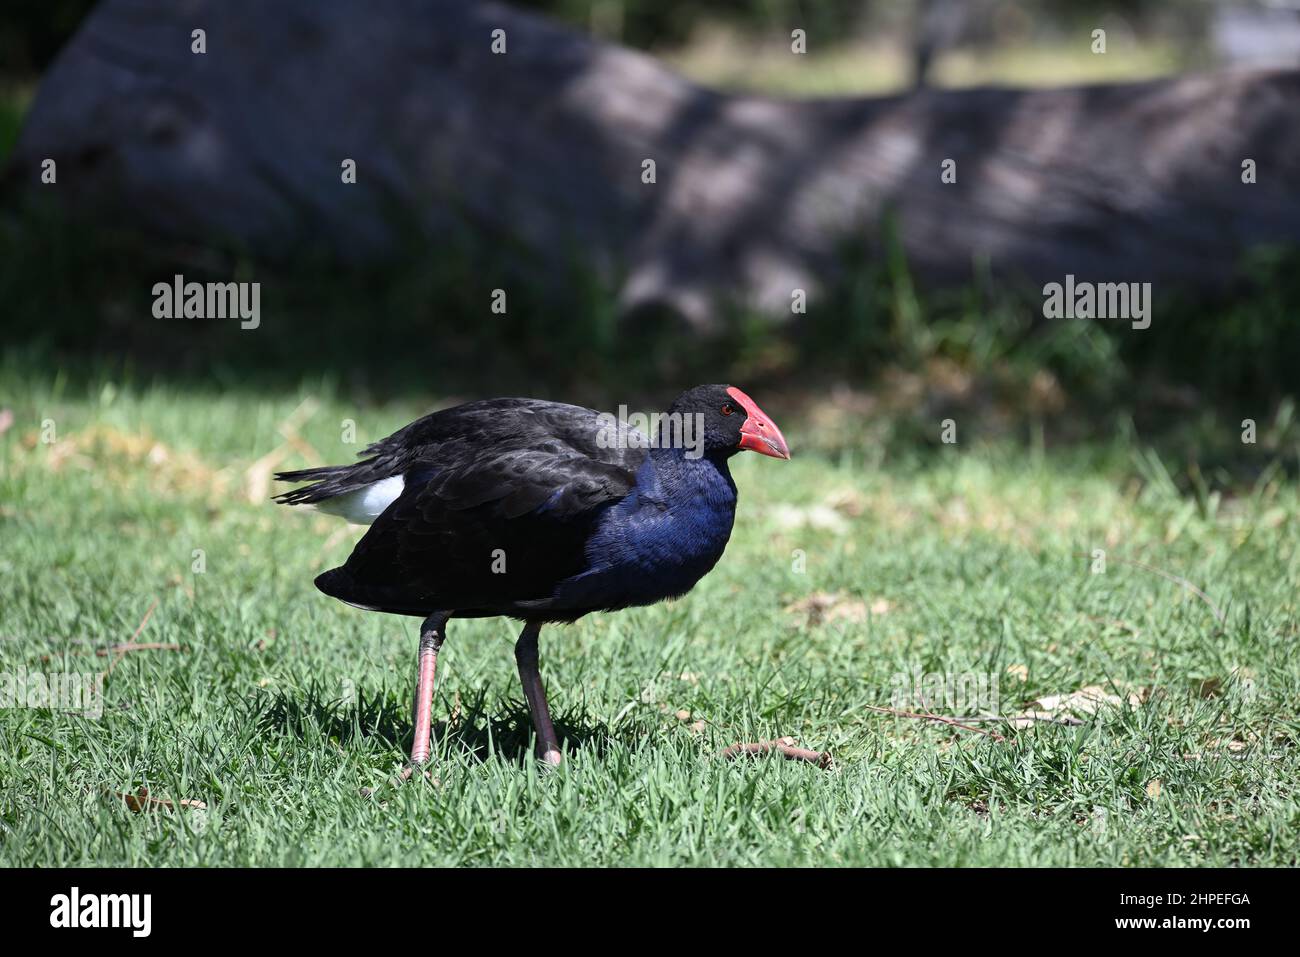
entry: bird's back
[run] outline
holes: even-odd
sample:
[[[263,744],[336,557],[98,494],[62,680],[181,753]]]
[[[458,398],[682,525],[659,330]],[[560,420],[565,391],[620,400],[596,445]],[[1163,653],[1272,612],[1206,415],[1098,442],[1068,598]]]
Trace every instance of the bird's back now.
[[[550,609],[569,619],[577,609],[552,609],[556,585],[588,568],[586,547],[606,509],[626,497],[647,454],[636,437],[611,429],[612,419],[581,407],[530,399],[498,399],[472,403],[426,416],[363,451],[367,458],[344,474],[327,475],[315,487],[288,493],[281,500],[309,502],[319,495],[355,495],[357,482],[378,483],[400,476],[402,491],[381,513],[343,566],[320,575],[316,584],[327,594],[358,606],[402,614],[425,615],[436,609],[455,608],[461,616],[504,614],[545,619]]]

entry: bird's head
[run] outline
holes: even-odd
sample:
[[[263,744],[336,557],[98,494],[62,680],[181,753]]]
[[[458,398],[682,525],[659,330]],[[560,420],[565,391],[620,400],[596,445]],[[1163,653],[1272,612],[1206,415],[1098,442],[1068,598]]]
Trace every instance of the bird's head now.
[[[744,392],[733,386],[716,384],[697,386],[681,394],[671,406],[669,413],[696,416],[703,435],[703,449],[705,453],[716,452],[728,454],[747,449],[780,459],[790,459],[790,453],[781,431],[767,414]]]

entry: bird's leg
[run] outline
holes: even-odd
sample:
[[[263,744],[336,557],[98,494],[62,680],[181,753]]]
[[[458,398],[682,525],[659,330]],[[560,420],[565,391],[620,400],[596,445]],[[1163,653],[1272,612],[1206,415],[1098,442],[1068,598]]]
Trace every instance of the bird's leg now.
[[[410,756],[410,768],[418,767],[428,761],[431,749],[431,711],[435,679],[437,654],[444,640],[449,613],[437,612],[428,617],[421,626],[418,656],[418,674],[414,705],[414,735]]]
[[[538,636],[541,625],[531,622],[526,625],[517,642],[515,651],[521,682],[530,710],[537,738],[537,757],[549,765],[559,765],[562,760],[561,750],[552,723],[538,664]]]

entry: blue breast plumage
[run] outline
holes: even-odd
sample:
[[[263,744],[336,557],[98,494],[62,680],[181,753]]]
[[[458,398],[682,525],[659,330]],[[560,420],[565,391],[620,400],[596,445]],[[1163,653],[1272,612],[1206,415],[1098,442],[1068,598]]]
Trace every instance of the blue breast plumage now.
[[[581,607],[596,599],[605,609],[642,605],[685,594],[717,563],[724,551],[733,526],[737,493],[725,461],[688,457],[679,449],[655,449],[638,471],[635,488],[622,500],[606,510],[586,548],[591,567],[557,586],[556,595],[561,606]]]

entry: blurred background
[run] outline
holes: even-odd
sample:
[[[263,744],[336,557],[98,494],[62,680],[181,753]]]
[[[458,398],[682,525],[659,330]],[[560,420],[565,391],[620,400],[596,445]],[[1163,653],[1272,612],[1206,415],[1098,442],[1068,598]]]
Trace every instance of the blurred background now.
[[[519,0],[513,5],[542,12],[608,40],[654,53],[698,81],[726,88],[801,95],[893,92],[915,83],[919,72],[937,86],[995,83],[1033,85],[1141,78],[1225,64],[1300,65],[1300,0],[818,0]],[[29,88],[92,6],[95,0],[11,0],[0,14],[0,67],[11,90]],[[786,55],[791,25],[801,26],[811,34],[840,38],[831,48],[819,42],[808,53],[815,66],[791,63]],[[1097,27],[1108,30],[1111,56],[1099,59],[1073,41],[1079,31]]]
[[[311,262],[256,264],[236,251],[213,270],[227,277],[274,277],[276,307],[289,321],[267,322],[253,340],[212,324],[139,322],[150,283],[180,263],[195,272],[209,262],[207,250],[165,248],[110,229],[83,229],[9,207],[0,236],[0,302],[4,303],[4,373],[8,393],[37,377],[83,383],[124,376],[198,387],[338,390],[359,401],[414,397],[417,402],[499,393],[538,394],[600,404],[615,391],[654,403],[696,380],[729,380],[789,396],[784,404],[819,422],[811,443],[830,451],[867,449],[875,457],[923,455],[937,447],[934,422],[956,408],[979,423],[980,435],[1019,443],[1108,441],[1120,432],[1148,434],[1181,459],[1210,457],[1225,482],[1251,478],[1294,436],[1296,270],[1291,250],[1266,248],[1247,266],[1256,283],[1222,301],[1163,297],[1152,331],[1138,336],[1116,323],[1043,323],[1039,300],[996,287],[938,291],[914,280],[903,257],[871,257],[800,316],[776,323],[739,309],[726,311],[712,331],[690,333],[653,317],[627,321],[600,280],[577,273],[570,283],[578,305],[557,311],[543,295],[512,288],[510,322],[483,322],[483,303],[493,284],[475,272],[470,244],[413,242],[388,263],[340,269]],[[1214,0],[725,0],[519,0],[521,5],[607,40],[645,50],[697,82],[726,90],[815,98],[896,93],[921,85],[953,87],[994,84],[1030,87],[1131,80],[1241,65],[1300,66],[1300,0],[1219,3]],[[41,77],[93,4],[88,0],[17,0],[0,10],[0,160],[12,148]],[[1246,413],[1268,425],[1269,447],[1241,448],[1235,426]],[[802,58],[788,56],[792,23],[819,38]],[[1080,38],[1099,25],[1108,32],[1108,56],[1092,56]]]

